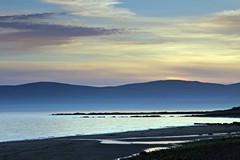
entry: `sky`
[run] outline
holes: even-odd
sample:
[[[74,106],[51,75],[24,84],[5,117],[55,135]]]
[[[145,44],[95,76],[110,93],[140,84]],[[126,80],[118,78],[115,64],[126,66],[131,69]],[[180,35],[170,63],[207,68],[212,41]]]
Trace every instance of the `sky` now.
[[[240,0],[234,0],[156,0],[152,1],[146,0],[24,0],[0,0],[0,85],[13,85],[33,82],[46,81],[96,86],[119,85],[129,83],[174,79],[220,83],[227,84],[240,82]]]

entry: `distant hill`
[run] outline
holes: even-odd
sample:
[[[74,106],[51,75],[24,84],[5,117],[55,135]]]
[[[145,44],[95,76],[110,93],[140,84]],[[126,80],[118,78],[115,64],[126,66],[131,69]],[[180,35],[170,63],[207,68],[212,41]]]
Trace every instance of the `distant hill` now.
[[[206,113],[199,116],[200,115],[195,115],[198,117],[234,117],[239,118],[240,116],[240,107],[233,107],[235,108],[224,110],[220,110],[209,112]]]
[[[166,81],[156,81],[152,82],[131,84],[112,87],[95,87],[46,82],[33,83],[14,86],[0,86],[0,110],[88,110],[92,111],[97,110],[197,110],[222,109],[240,105],[240,83],[228,85],[207,83],[191,81],[168,80]]]

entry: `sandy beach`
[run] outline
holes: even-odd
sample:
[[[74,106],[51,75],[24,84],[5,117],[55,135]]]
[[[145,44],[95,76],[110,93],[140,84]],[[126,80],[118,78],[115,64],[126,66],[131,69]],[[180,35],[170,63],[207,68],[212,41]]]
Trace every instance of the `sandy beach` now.
[[[139,153],[145,150],[150,148],[161,147],[167,147],[171,146],[175,143],[187,142],[195,140],[206,139],[213,137],[225,136],[230,134],[234,134],[240,131],[240,126],[234,125],[211,125],[207,126],[193,126],[170,128],[158,129],[142,131],[136,131],[120,133],[96,135],[80,136],[76,136],[56,138],[40,140],[31,140],[12,142],[6,142],[0,143],[0,160],[47,160],[113,160],[118,158],[127,156],[131,155],[135,153]]]

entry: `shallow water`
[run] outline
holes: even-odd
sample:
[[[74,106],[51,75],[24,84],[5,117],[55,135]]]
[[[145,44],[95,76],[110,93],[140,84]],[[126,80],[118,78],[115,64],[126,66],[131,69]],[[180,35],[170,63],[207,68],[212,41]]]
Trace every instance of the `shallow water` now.
[[[125,141],[109,140],[101,140],[101,144],[126,144],[124,145],[129,144],[157,144],[161,145],[172,144],[177,144],[191,142],[190,140],[183,140],[179,141],[181,140],[169,141]]]
[[[162,150],[168,149],[170,147],[153,147],[155,148],[150,148],[143,150],[148,153],[153,152],[159,151]]]
[[[173,117],[170,115],[167,116],[154,118],[155,117],[141,118],[129,118],[129,116],[116,116],[115,118],[112,116],[105,116],[105,118],[99,118],[96,116],[90,116],[90,118],[84,118],[80,116],[51,116],[51,112],[5,112],[0,114],[0,141],[9,141],[18,140],[33,139],[53,137],[76,135],[84,135],[106,133],[110,133],[128,131],[141,130],[161,128],[167,127],[182,126],[192,125],[195,123],[231,123],[236,121],[240,122],[240,118],[209,118],[187,117]]]

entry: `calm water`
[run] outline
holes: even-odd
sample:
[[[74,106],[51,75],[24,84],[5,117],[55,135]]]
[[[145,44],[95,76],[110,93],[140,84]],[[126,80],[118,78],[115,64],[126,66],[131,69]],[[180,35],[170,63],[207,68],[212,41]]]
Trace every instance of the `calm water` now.
[[[185,117],[172,117],[169,115],[163,117],[155,118],[133,118],[117,116],[114,118],[111,116],[107,116],[104,118],[99,118],[98,119],[96,115],[94,119],[91,115],[90,118],[83,118],[79,116],[51,116],[51,113],[43,112],[37,112],[32,113],[28,112],[24,113],[0,113],[0,141],[8,141],[29,139],[33,139],[53,137],[64,136],[93,134],[118,132],[149,129],[169,127],[176,126],[181,126],[192,125],[195,123],[229,123],[237,121],[240,122],[240,118],[207,118]]]

